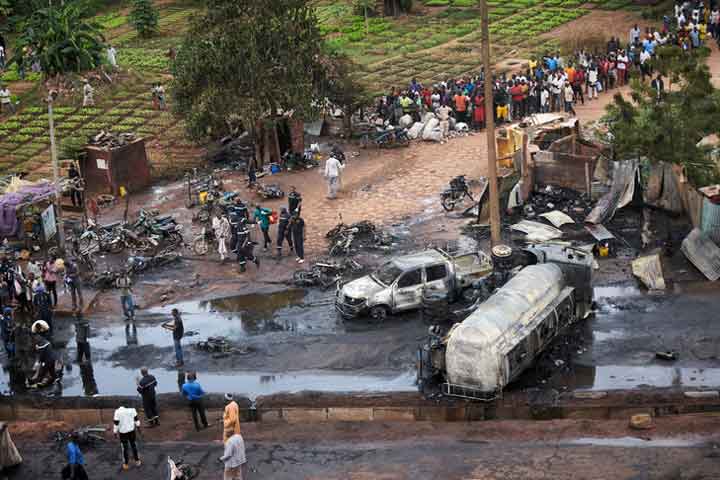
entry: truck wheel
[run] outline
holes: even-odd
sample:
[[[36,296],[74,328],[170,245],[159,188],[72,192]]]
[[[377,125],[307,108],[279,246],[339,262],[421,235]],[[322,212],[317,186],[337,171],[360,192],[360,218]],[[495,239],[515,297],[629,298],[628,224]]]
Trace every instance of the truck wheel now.
[[[370,318],[377,323],[381,323],[385,321],[388,315],[388,309],[383,306],[375,306],[370,309],[369,314]]]

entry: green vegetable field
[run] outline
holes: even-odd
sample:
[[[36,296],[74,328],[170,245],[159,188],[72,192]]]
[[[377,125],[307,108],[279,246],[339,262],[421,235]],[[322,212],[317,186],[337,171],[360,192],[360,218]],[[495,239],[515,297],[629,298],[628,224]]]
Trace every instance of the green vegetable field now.
[[[150,139],[149,150],[153,166],[161,173],[165,170],[180,169],[194,161],[198,151],[184,136],[183,124],[169,113],[152,110],[150,87],[158,80],[169,86],[169,49],[178,45],[193,16],[199,13],[195,5],[178,0],[160,3],[159,34],[148,39],[139,37],[129,24],[127,7],[121,3],[112,10],[93,18],[101,27],[108,42],[117,48],[119,65],[123,71],[118,82],[97,89],[95,108],[82,108],[79,90],[60,99],[55,114],[59,146],[67,139],[93,135],[104,129],[120,132],[136,132]],[[330,45],[349,54],[361,67],[362,78],[377,92],[406,83],[414,77],[424,82],[438,82],[445,78],[479,71],[480,13],[474,0],[416,0],[414,13],[396,19],[371,16],[368,20],[354,12],[350,0],[319,0],[316,5],[321,30]],[[587,3],[580,0],[490,0],[493,53],[495,61],[512,54],[516,58],[528,52],[555,49],[558,43],[540,36],[596,9],[616,9],[630,7],[631,0],[595,0]],[[3,116],[0,122],[0,173],[27,171],[33,176],[47,176],[50,172],[49,138],[46,105],[40,100],[40,75],[29,73],[22,81],[16,69],[9,69],[1,78],[20,99],[19,112],[13,116]]]

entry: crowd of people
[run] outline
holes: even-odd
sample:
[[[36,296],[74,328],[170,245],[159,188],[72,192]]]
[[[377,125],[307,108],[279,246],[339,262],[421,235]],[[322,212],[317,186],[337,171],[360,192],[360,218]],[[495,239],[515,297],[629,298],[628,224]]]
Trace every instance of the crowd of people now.
[[[443,135],[447,136],[450,122],[463,123],[474,129],[485,128],[485,101],[491,101],[495,124],[516,121],[533,114],[563,111],[575,116],[575,106],[598,98],[599,94],[625,85],[634,77],[646,82],[651,79],[651,85],[661,95],[664,84],[661,77],[653,74],[652,61],[662,45],[676,45],[687,51],[702,47],[708,36],[716,39],[720,38],[720,11],[717,5],[707,6],[701,1],[677,2],[675,10],[676,23],[665,17],[661,28],[647,27],[643,30],[636,24],[632,28],[625,39],[611,37],[602,51],[579,50],[565,57],[558,52],[530,60],[524,70],[511,73],[503,73],[493,78],[491,99],[486,99],[484,90],[485,76],[482,70],[479,75],[449,80],[425,86],[414,78],[406,89],[392,89],[389,94],[378,98],[375,108],[376,115],[394,125],[399,125],[403,116],[410,115],[415,122],[420,122],[429,111],[438,117]]]

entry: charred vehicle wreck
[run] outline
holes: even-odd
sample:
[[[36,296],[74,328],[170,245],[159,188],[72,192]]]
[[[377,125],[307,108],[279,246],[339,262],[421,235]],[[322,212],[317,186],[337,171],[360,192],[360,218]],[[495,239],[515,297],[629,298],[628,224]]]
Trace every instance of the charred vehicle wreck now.
[[[499,396],[504,388],[532,364],[541,352],[569,325],[591,313],[593,297],[592,274],[593,257],[589,253],[569,247],[557,245],[530,246],[518,252],[513,252],[509,247],[499,246],[492,249],[495,272],[482,282],[491,283],[490,287],[480,286],[490,294],[479,300],[471,314],[460,323],[431,326],[428,341],[418,350],[418,387],[424,393],[441,391],[445,395],[476,400],[491,400]]]

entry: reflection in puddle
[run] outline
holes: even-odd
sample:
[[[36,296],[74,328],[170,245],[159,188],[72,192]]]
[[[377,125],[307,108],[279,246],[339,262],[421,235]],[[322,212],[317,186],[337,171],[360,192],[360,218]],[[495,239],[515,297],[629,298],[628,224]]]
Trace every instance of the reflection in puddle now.
[[[302,391],[349,392],[374,392],[407,391],[415,390],[415,376],[414,372],[393,376],[385,376],[338,374],[319,372],[296,372],[285,374],[269,374],[257,372],[207,373],[198,371],[198,381],[206,392],[221,393],[230,392],[253,399],[258,396],[279,393],[294,393]],[[65,372],[62,387],[62,396],[122,395],[135,395],[139,371],[118,367],[113,363],[102,360],[90,365],[71,365],[71,369]],[[185,379],[184,372],[165,369],[149,369],[158,381],[157,393],[171,393],[179,391]],[[3,391],[8,391],[8,384],[4,380],[0,385]]]
[[[597,286],[593,288],[595,300],[606,298],[637,297],[643,295],[640,289],[636,286]]]
[[[704,442],[697,440],[681,439],[675,438],[647,440],[633,437],[621,437],[619,438],[581,438],[569,441],[568,444],[573,445],[610,446],[611,447],[646,448],[661,447],[659,448],[678,447],[691,447],[700,445]]]

